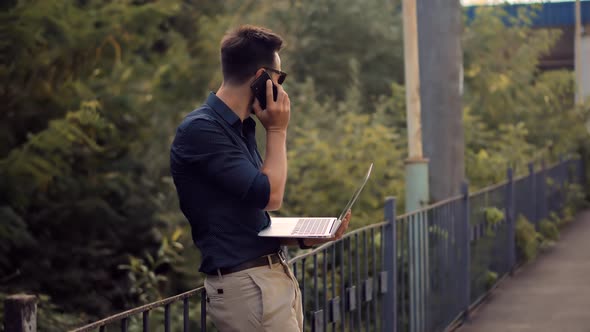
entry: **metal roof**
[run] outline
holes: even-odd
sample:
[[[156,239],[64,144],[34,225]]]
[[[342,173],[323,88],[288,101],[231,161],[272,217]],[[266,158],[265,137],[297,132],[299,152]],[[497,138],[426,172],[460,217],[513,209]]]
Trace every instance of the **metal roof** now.
[[[550,27],[573,26],[575,25],[575,1],[566,1],[564,2],[556,2],[548,3],[501,5],[509,14],[515,16],[519,10],[525,9],[530,9],[537,12],[533,18],[532,23],[532,27]],[[581,8],[582,24],[586,25],[590,24],[590,1],[581,1]],[[476,9],[483,6],[466,6],[465,9],[469,21],[473,20],[476,14]],[[540,6],[540,10],[536,11],[536,10],[534,10]]]

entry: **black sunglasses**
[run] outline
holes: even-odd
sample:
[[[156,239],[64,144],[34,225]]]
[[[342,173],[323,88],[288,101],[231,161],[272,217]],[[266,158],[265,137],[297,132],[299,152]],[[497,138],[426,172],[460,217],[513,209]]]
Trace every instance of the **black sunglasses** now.
[[[282,84],[285,80],[287,76],[287,73],[283,72],[273,68],[267,67],[261,67],[263,68],[274,73],[278,74],[279,76],[278,81],[277,79],[278,84],[282,85]]]

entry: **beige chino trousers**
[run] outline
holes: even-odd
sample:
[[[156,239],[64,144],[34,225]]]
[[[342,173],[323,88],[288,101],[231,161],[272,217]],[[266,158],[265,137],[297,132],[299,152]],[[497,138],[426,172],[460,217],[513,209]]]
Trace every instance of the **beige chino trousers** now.
[[[296,279],[286,263],[281,262],[257,267],[221,276],[208,276],[205,281],[205,286],[208,298],[207,309],[208,314],[219,331],[224,332],[276,331],[285,332],[303,332],[303,319],[301,293]]]

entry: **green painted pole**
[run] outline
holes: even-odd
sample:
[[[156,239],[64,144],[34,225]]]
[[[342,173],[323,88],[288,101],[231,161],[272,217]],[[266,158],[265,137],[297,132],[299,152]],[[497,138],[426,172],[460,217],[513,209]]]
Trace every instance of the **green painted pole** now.
[[[406,160],[406,181],[405,208],[406,212],[415,211],[428,204],[429,198],[428,175],[428,159],[419,158],[421,159],[410,159]]]
[[[429,254],[428,231],[428,221],[426,213],[418,213],[415,217],[411,219],[409,226],[410,249],[412,252],[410,263],[410,287],[415,291],[410,292],[411,317],[410,318],[410,331],[415,332],[421,332],[426,331],[426,303],[429,281],[429,273],[428,258]],[[427,204],[429,199],[428,178],[428,159],[419,158],[421,159],[406,160],[406,193],[405,197],[406,205],[406,212],[416,211]]]
[[[423,158],[421,119],[420,86],[416,0],[402,0],[405,80],[408,144],[409,157],[406,161],[406,186],[405,207],[407,212],[416,211],[429,201],[428,179],[428,160]],[[428,281],[428,229],[428,222],[425,214],[421,213],[409,219],[409,225],[408,229],[410,274],[409,282],[410,290],[410,328],[410,332],[425,332],[426,326],[426,297]]]

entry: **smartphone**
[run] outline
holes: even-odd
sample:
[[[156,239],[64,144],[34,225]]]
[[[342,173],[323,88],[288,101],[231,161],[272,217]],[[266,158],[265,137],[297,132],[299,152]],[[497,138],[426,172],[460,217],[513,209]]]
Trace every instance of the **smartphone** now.
[[[266,102],[266,81],[271,79],[270,75],[265,71],[251,84],[251,88],[255,97],[259,102],[262,109],[265,110],[267,105]],[[272,82],[273,98],[276,102],[278,91],[276,85]]]

